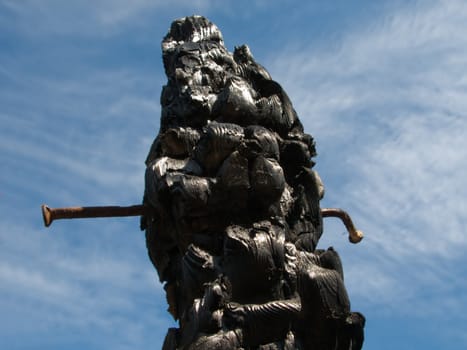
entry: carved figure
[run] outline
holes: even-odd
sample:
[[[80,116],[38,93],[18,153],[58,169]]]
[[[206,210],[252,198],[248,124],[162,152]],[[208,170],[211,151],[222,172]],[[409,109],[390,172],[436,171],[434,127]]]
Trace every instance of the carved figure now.
[[[162,91],[161,127],[146,160],[144,205],[146,209],[141,225],[145,229],[149,256],[164,284],[170,313],[179,321],[180,328],[169,329],[163,350],[182,349],[360,349],[363,342],[364,316],[351,311],[339,255],[331,248],[324,251],[315,249],[323,231],[322,217],[319,203],[324,193],[324,187],[316,171],[312,170],[316,153],[313,138],[305,133],[289,98],[282,88],[254,58],[246,45],[236,47],[233,54],[226,49],[219,29],[205,17],[193,16],[174,21],[162,43],[163,61],[168,80]]]

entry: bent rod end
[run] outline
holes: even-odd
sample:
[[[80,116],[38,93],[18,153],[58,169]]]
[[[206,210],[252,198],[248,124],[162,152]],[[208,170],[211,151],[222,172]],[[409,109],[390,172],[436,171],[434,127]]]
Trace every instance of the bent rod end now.
[[[43,219],[45,227],[49,227],[51,224],[53,219],[52,218],[51,212],[49,207],[46,204],[41,205]]]

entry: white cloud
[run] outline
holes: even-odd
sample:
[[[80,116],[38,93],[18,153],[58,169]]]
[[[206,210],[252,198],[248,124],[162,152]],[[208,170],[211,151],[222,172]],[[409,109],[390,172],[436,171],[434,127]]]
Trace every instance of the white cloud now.
[[[97,69],[82,63],[74,65],[72,71],[53,75],[44,73],[46,68],[35,69],[35,57],[8,58],[5,53],[1,75],[5,78],[0,101],[3,107],[0,116],[2,128],[0,161],[2,165],[0,176],[0,207],[4,214],[0,227],[0,247],[2,254],[0,261],[0,308],[2,312],[2,340],[7,344],[23,344],[25,337],[32,343],[50,348],[49,342],[79,343],[80,334],[92,335],[87,344],[104,343],[95,348],[135,349],[144,347],[149,341],[160,345],[171,319],[166,310],[164,293],[146,253],[144,235],[140,232],[138,218],[97,221],[75,221],[70,224],[56,223],[48,230],[38,228],[42,225],[40,206],[44,202],[52,206],[97,205],[129,205],[141,202],[144,190],[144,160],[157,130],[159,111],[157,79],[137,67],[126,70],[110,66]],[[55,67],[59,72],[65,62],[56,62]],[[40,338],[45,334],[54,335],[49,339]]]
[[[161,324],[167,325],[168,320],[163,303],[163,289],[157,282],[156,274],[145,255],[144,236],[138,234],[137,227],[127,226],[128,234],[116,233],[123,229],[121,225],[85,225],[92,233],[80,230],[77,224],[72,232],[67,232],[57,224],[54,229],[46,232],[21,224],[9,225],[3,222],[0,234],[0,244],[2,248],[2,259],[0,263],[0,288],[2,315],[9,324],[2,324],[7,334],[33,337],[37,334],[52,332],[58,337],[61,330],[68,329],[75,330],[75,335],[68,335],[69,339],[75,337],[81,332],[91,332],[95,335],[91,342],[102,341],[109,346],[114,338],[118,338],[116,346],[128,343],[126,348],[137,348],[146,343],[148,337],[156,337],[157,344],[162,341],[165,331]]]
[[[115,31],[119,26],[127,24],[133,17],[151,9],[169,6],[167,2],[163,1],[133,0],[135,1],[115,1],[103,0],[91,1],[87,0],[81,1],[66,1],[66,2],[54,0],[42,1],[28,0],[19,2],[15,1],[4,0],[3,4],[17,20],[17,28],[31,35],[39,33],[59,34],[59,35],[76,33],[99,36],[106,33]]]
[[[368,234],[362,244],[367,251],[352,252],[352,248],[342,248],[342,254],[350,256],[350,278],[346,281],[358,298],[366,298],[376,305],[383,306],[398,300],[399,311],[410,304],[427,285],[432,285],[431,297],[437,301],[433,307],[440,309],[445,306],[436,294],[457,269],[467,245],[463,229],[467,220],[465,199],[467,195],[465,180],[467,173],[467,73],[465,69],[467,62],[467,7],[463,1],[420,2],[397,9],[392,13],[343,36],[339,45],[326,51],[310,51],[302,47],[300,52],[287,48],[267,66],[290,95],[307,131],[316,137],[318,150],[317,169],[333,177],[322,177],[327,189],[325,204],[347,208],[356,222]],[[429,275],[430,284],[424,280],[423,269],[440,272]],[[319,168],[321,162],[332,169]],[[449,293],[456,294],[453,286]],[[453,269],[445,274],[443,269]],[[354,282],[363,278],[365,282]]]
[[[32,344],[52,349],[51,342],[79,343],[81,334],[91,335],[86,344],[102,343],[95,348],[136,349],[150,342],[160,345],[170,320],[166,310],[164,293],[146,253],[144,234],[140,233],[138,218],[116,220],[72,222],[72,227],[56,222],[50,230],[38,229],[42,225],[40,204],[45,202],[52,206],[95,205],[129,205],[141,202],[144,189],[144,160],[157,129],[159,111],[157,78],[139,67],[123,68],[119,65],[96,68],[88,57],[103,53],[93,46],[55,48],[51,45],[39,48],[31,55],[6,50],[0,54],[0,74],[2,82],[0,122],[2,129],[0,160],[2,167],[0,174],[0,207],[4,213],[0,227],[0,247],[2,254],[0,261],[0,308],[2,312],[2,341],[6,344]],[[64,3],[12,2],[13,10],[23,22],[20,29],[49,35],[72,16],[80,22],[80,5],[68,7]],[[48,16],[65,14],[59,11],[70,12],[47,23]],[[89,17],[83,16],[83,21],[91,21]]]
[[[218,15],[239,19],[252,18],[273,7],[280,7],[288,2],[283,0],[272,3],[262,0],[239,0],[231,1],[201,0],[173,0],[169,1],[157,0],[78,0],[61,1],[57,0],[24,0],[20,1],[10,0],[0,0],[0,10],[2,6],[8,16],[0,17],[0,25],[6,25],[14,27],[17,31],[32,37],[44,35],[55,35],[60,36],[79,35],[87,37],[106,37],[126,31],[129,27],[136,28],[143,26],[148,30],[154,17],[158,21],[164,20],[163,26],[169,28],[170,22],[176,18],[193,15],[201,15],[205,16]]]
[[[210,0],[174,0],[170,1],[150,0],[92,0],[71,1],[49,0],[44,1],[28,0],[19,1],[9,0],[3,0],[0,4],[15,21],[3,18],[2,23],[14,26],[17,30],[32,36],[43,34],[65,35],[76,34],[87,36],[101,37],[118,33],[130,26],[147,25],[149,19],[148,15],[158,15],[159,19],[166,13],[180,17],[194,14],[205,15],[218,11],[228,16],[244,16],[256,9],[265,9],[264,1],[260,0],[254,1],[248,1],[248,6],[243,7],[242,11],[238,11],[238,1],[234,2],[229,1],[221,2]],[[174,18],[170,17],[165,24],[168,28]]]
[[[323,245],[334,245],[343,257],[347,286],[356,309],[371,308],[404,315],[466,321],[459,313],[467,303],[459,291],[466,290],[464,253],[467,243],[463,230],[465,216],[467,141],[467,71],[467,7],[462,1],[429,2],[406,5],[342,35],[338,43],[310,50],[301,43],[292,43],[265,65],[288,92],[307,130],[316,137],[318,149],[317,167],[328,190],[323,206],[339,206],[347,209],[367,237],[359,246],[348,246],[341,224],[327,222]],[[0,264],[0,309],[4,310],[3,328],[9,326],[16,336],[33,335],[34,328],[57,328],[63,322],[78,333],[95,326],[106,347],[116,347],[108,343],[119,331],[120,348],[139,348],[143,338],[157,334],[159,343],[167,327],[166,305],[154,271],[145,255],[144,238],[139,234],[136,219],[122,229],[122,221],[73,222],[73,227],[56,223],[47,233],[37,229],[40,219],[39,206],[43,200],[52,205],[105,204],[130,204],[141,199],[143,188],[144,159],[154,136],[159,115],[158,92],[151,87],[162,84],[142,69],[123,70],[107,67],[96,69],[84,66],[92,60],[73,66],[68,76],[59,66],[54,77],[43,75],[34,55],[9,56],[7,51],[0,54],[0,74],[9,85],[2,89],[0,123],[3,129],[0,144],[2,209],[7,206],[6,197],[22,208],[9,208],[0,228],[0,246],[2,253]],[[26,35],[100,36],[118,33],[127,26],[148,25],[145,17],[160,10],[187,11],[197,6],[208,15],[223,6],[224,16],[234,5],[201,0],[197,2],[109,1],[4,1],[0,3],[15,20],[0,16],[0,26],[6,24]],[[70,58],[79,51],[86,58],[99,56],[94,47],[79,47],[65,57]],[[46,55],[41,62],[64,56]],[[262,10],[263,0],[251,4]]]
[[[82,73],[71,77],[63,77],[59,80],[41,76],[41,72],[29,74],[26,79],[21,79],[20,68],[10,64],[12,85],[0,99],[9,109],[0,114],[0,119],[7,129],[0,142],[3,151],[1,157],[4,164],[9,164],[1,176],[10,187],[25,187],[42,194],[43,200],[50,198],[60,200],[57,195],[64,197],[63,190],[68,192],[63,201],[73,202],[73,197],[83,199],[95,197],[95,188],[100,188],[100,201],[140,201],[143,191],[144,160],[157,130],[159,111],[158,97],[152,87],[158,80],[137,70],[127,71],[108,69],[98,71],[80,66],[75,68]],[[36,186],[44,176],[49,179],[46,185]]]

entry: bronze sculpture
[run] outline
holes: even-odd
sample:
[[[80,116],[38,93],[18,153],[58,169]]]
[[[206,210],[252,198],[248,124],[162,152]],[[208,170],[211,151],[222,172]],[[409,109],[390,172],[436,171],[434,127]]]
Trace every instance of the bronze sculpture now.
[[[324,190],[318,174],[311,170],[316,153],[313,138],[305,133],[287,94],[254,59],[246,45],[236,47],[233,55],[226,50],[219,29],[204,17],[192,16],[174,21],[162,44],[164,65],[168,80],[162,91],[161,128],[147,159],[145,203],[150,209],[143,220],[149,254],[165,286],[170,312],[180,323],[180,328],[169,330],[163,349],[359,349],[363,338],[363,315],[350,312],[350,304],[343,282],[343,272],[339,257],[333,249],[319,251],[315,249],[322,232],[322,214],[319,206]]]
[[[145,190],[143,205],[131,207],[53,209],[43,206],[44,220],[47,226],[56,218],[121,215],[142,215],[141,226],[145,231],[149,257],[157,270],[166,292],[170,312],[181,327],[169,329],[162,349],[265,349],[358,349],[362,348],[365,319],[361,313],[351,311],[340,258],[335,249],[319,250],[317,244],[323,232],[323,216],[339,216],[348,227],[350,241],[356,243],[362,239],[362,233],[356,230],[347,214],[338,209],[321,209],[319,203],[324,194],[324,187],[316,171],[312,170],[316,153],[313,138],[306,134],[287,94],[254,59],[246,45],[236,47],[233,54],[226,49],[219,29],[203,16],[191,16],[174,21],[162,44],[164,66],[168,80],[161,94],[161,127],[146,159]]]

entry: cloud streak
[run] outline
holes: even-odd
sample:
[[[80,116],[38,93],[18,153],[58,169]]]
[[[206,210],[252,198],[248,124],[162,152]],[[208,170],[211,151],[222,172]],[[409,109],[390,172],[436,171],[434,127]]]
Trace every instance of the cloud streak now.
[[[9,129],[0,141],[3,161],[12,164],[22,159],[24,168],[40,164],[34,174],[30,170],[14,175],[10,172],[15,169],[6,167],[3,176],[6,182],[15,187],[36,183],[30,177],[42,176],[47,177],[59,187],[65,183],[63,179],[103,189],[102,198],[105,199],[105,190],[114,191],[120,187],[120,193],[126,193],[123,199],[131,193],[142,193],[143,187],[144,158],[156,132],[156,122],[159,112],[159,107],[153,91],[143,92],[144,86],[154,85],[153,78],[146,78],[138,72],[105,71],[101,72],[87,71],[81,79],[60,82],[40,77],[34,76],[26,83],[22,83],[10,94],[16,94],[14,101],[7,95],[2,98],[4,103],[9,105],[11,110],[0,115],[1,122]],[[131,119],[132,129],[126,126]],[[88,188],[87,192],[93,193],[94,189]],[[21,115],[15,111],[21,107]],[[19,106],[30,106],[25,108]]]
[[[73,233],[63,231],[60,227],[56,227],[53,232],[45,232],[20,224],[7,226],[3,223],[0,238],[3,253],[0,265],[0,278],[2,282],[0,289],[3,317],[9,318],[9,324],[3,324],[9,337],[28,334],[33,337],[37,334],[45,333],[56,327],[55,335],[59,337],[61,330],[74,329],[78,332],[93,330],[100,335],[90,342],[102,342],[108,346],[116,333],[123,332],[117,342],[129,342],[128,348],[141,347],[146,341],[145,337],[157,337],[157,341],[162,341],[165,331],[159,326],[163,319],[166,325],[168,320],[163,303],[163,292],[161,287],[157,285],[155,273],[144,255],[144,240],[135,236],[134,229],[127,224],[127,234],[115,236],[115,229],[121,230],[122,224],[117,226],[110,223],[104,225],[86,225],[93,236],[76,226]],[[147,334],[152,326],[158,329],[154,335]],[[77,341],[76,335],[68,335],[68,337]],[[123,245],[124,239],[129,241]],[[151,293],[144,292],[151,289]],[[119,348],[120,344],[114,344]]]
[[[257,12],[265,11],[272,6],[276,7],[285,3],[282,1],[272,4],[263,0],[247,1],[227,1],[221,2],[210,0],[174,0],[170,1],[152,0],[134,0],[130,2],[123,0],[86,0],[65,2],[57,0],[48,0],[39,2],[34,0],[25,0],[20,2],[12,0],[1,0],[0,5],[8,16],[0,17],[0,23],[7,23],[14,26],[17,31],[29,36],[53,35],[57,36],[78,35],[88,37],[106,37],[118,34],[132,27],[148,26],[151,17],[167,15],[180,17],[195,14],[208,15],[214,13],[219,13],[225,16],[233,18],[254,16]],[[170,23],[164,23],[167,27]]]
[[[467,321],[463,313],[467,300],[460,292],[467,289],[464,253],[467,245],[463,229],[467,220],[465,207],[467,160],[467,71],[467,6],[461,1],[427,1],[393,5],[373,19],[353,22],[351,27],[340,25],[334,17],[336,28],[328,42],[299,37],[285,48],[273,40],[287,35],[273,31],[291,24],[264,5],[264,1],[241,4],[201,0],[194,4],[184,0],[164,3],[144,0],[132,2],[102,0],[74,2],[0,0],[0,26],[6,29],[2,38],[10,49],[0,51],[0,123],[2,127],[0,141],[0,212],[4,213],[0,226],[0,307],[3,311],[1,338],[11,349],[38,348],[100,348],[133,349],[160,345],[170,321],[161,287],[147,257],[137,218],[52,224],[51,230],[41,229],[40,204],[45,201],[52,206],[122,204],[139,203],[143,192],[144,160],[158,128],[160,86],[165,83],[160,62],[159,40],[152,33],[164,33],[171,19],[194,12],[217,16],[228,23],[247,23],[248,15],[255,19],[250,35],[282,48],[261,54],[270,58],[261,62],[289,94],[307,131],[317,138],[317,168],[328,190],[321,206],[346,208],[367,236],[359,246],[349,246],[341,223],[327,219],[321,246],[335,245],[345,263],[346,281],[354,308],[363,311],[369,317],[368,347],[382,348],[372,328],[379,317],[406,320],[412,333],[419,323],[423,333],[440,330],[464,345],[467,338],[455,328]],[[302,22],[303,9],[290,9]],[[313,4],[323,17],[328,10]],[[152,62],[140,58],[147,55]]]
[[[152,90],[157,79],[138,67],[127,69],[113,66],[98,68],[76,58],[72,67],[65,61],[51,68],[57,58],[56,53],[41,49],[38,57],[15,57],[14,53],[0,53],[2,84],[0,120],[2,129],[0,161],[2,165],[0,199],[2,218],[0,226],[0,307],[2,311],[2,344],[9,349],[36,348],[60,349],[71,347],[131,349],[142,348],[150,341],[157,348],[163,340],[170,318],[166,311],[164,293],[146,254],[146,250],[137,219],[108,220],[104,222],[74,222],[71,228],[59,223],[46,232],[41,223],[40,204],[45,202],[53,206],[96,205],[129,205],[141,202],[143,191],[144,160],[157,129],[159,114],[157,91]],[[82,57],[79,48],[57,56],[62,59],[75,55]],[[37,69],[36,60],[49,63]]]
[[[451,1],[448,6],[445,2],[416,3],[409,5],[343,36],[339,46],[321,52],[290,49],[272,60],[272,75],[285,86],[308,131],[317,137],[318,153],[317,166],[328,189],[325,201],[329,206],[343,206],[354,214],[354,219],[368,233],[364,243],[366,252],[358,258],[350,257],[350,287],[355,294],[379,307],[391,306],[400,312],[413,303],[431,282],[435,290],[425,293],[433,302],[429,309],[441,312],[449,304],[458,305],[457,287],[465,289],[465,283],[445,287],[452,274],[461,273],[458,267],[467,244],[463,229],[467,220],[465,204],[466,192],[464,184],[467,171],[467,92],[465,67],[467,62],[467,39],[462,33],[466,31],[467,8],[463,2]],[[359,254],[344,246],[341,251],[344,255]],[[439,298],[447,294],[451,296],[445,300]],[[356,282],[365,276],[365,283]],[[445,294],[438,292],[447,289]]]

